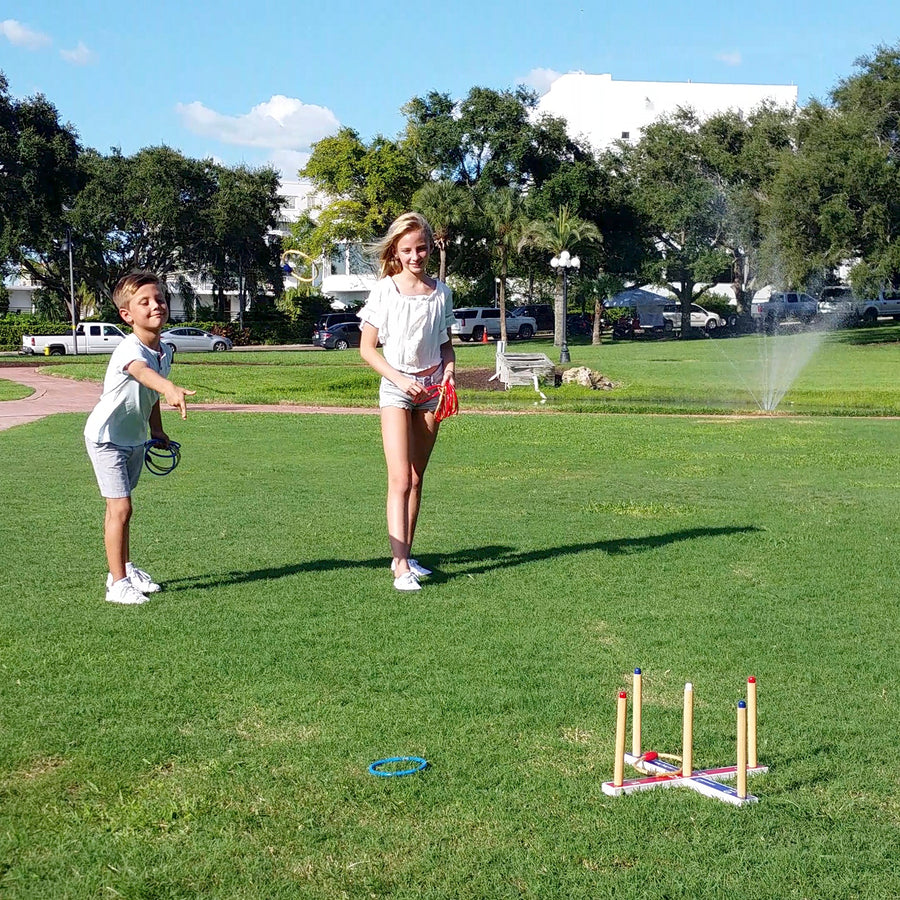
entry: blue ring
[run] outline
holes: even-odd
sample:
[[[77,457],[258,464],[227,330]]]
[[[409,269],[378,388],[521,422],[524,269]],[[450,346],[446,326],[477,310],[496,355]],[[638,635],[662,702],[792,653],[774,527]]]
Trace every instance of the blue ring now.
[[[368,770],[370,774],[381,777],[396,777],[414,774],[423,770],[428,764],[426,759],[416,756],[399,756],[382,759],[374,762],[369,765]],[[410,768],[394,771],[380,771],[380,767],[384,765],[399,762],[411,762],[417,764]]]

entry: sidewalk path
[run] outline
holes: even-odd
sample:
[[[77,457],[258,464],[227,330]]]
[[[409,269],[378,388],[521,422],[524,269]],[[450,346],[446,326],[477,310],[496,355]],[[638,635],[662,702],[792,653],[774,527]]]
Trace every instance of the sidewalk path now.
[[[40,374],[34,366],[0,366],[0,377],[34,388],[34,394],[27,398],[0,402],[0,430],[35,421],[51,414],[63,412],[90,412],[100,397],[102,386],[96,383]],[[189,411],[198,410],[236,412],[312,413],[375,414],[379,412],[376,406],[371,408],[304,406],[291,404],[249,405],[222,403],[189,403]]]

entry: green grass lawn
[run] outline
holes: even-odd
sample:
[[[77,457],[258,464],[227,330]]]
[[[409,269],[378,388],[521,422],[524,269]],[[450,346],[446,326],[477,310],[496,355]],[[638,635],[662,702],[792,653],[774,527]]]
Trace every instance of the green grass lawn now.
[[[790,385],[777,411],[813,415],[900,415],[900,325],[883,326],[823,334],[750,335],[711,339],[608,342],[596,347],[583,343],[571,342],[571,366],[584,365],[609,377],[618,385],[613,391],[595,391],[575,385],[546,389],[548,410],[594,412],[758,413],[766,383]],[[223,354],[186,354],[177,358],[173,378],[197,391],[197,402],[326,404],[339,406],[372,405],[378,377],[362,363],[356,350],[342,352],[302,351],[235,352]],[[459,400],[465,408],[533,409],[538,396],[528,387],[505,392],[470,386],[463,380]],[[463,344],[456,349],[461,371],[494,371],[495,345]],[[70,376],[101,380],[108,360],[102,356],[59,362],[59,371]],[[556,362],[560,352],[547,341],[513,342],[511,352],[545,352]],[[797,373],[791,371],[794,361],[810,358]]]
[[[28,387],[9,380],[0,378],[0,401],[22,399],[31,395],[32,389]]]
[[[104,604],[100,501],[81,442],[82,416],[62,415],[0,433],[3,556],[0,646],[0,893],[5,898],[734,898],[895,898],[899,883],[900,777],[893,759],[898,731],[898,422],[878,418],[463,415],[444,424],[428,479],[415,555],[437,573],[419,596],[402,596],[391,589],[383,514],[385,477],[377,420],[371,417],[192,413],[184,424],[166,412],[166,425],[183,446],[183,464],[167,479],[144,476],[135,496],[134,559],[164,582],[165,591],[140,608]],[[684,681],[695,689],[695,766],[725,764],[735,756],[734,708],[748,674],[759,678],[759,756],[771,771],[749,782],[760,803],[740,810],[677,789],[611,800],[600,789],[612,773],[616,691],[628,687],[633,667],[644,668],[644,746],[678,753]],[[366,766],[378,757],[424,755],[430,768],[406,779],[375,779]],[[181,371],[207,378],[228,370],[193,361]],[[592,350],[611,361],[637,347]],[[682,352],[673,341],[652,348],[653,354]]]

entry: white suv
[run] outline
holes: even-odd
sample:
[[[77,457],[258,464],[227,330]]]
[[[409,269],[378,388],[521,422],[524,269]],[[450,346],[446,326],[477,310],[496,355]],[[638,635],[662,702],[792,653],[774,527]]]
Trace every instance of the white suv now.
[[[711,332],[726,325],[726,321],[723,317],[700,306],[692,303],[691,305],[690,322],[692,328],[702,329]],[[676,303],[667,303],[664,308],[663,315],[667,321],[672,323],[672,327],[681,328],[681,305]]]
[[[500,309],[493,307],[468,307],[454,310],[455,321],[451,328],[451,333],[464,341],[481,341],[485,333],[489,336],[498,337],[500,333]],[[529,316],[516,316],[507,311],[506,316],[507,335],[512,338],[530,339],[536,332],[536,320]]]

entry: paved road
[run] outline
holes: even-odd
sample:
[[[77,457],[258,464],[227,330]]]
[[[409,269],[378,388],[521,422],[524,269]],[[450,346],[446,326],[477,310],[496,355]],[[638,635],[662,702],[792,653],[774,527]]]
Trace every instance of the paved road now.
[[[0,377],[31,387],[35,392],[27,398],[0,402],[0,430],[35,421],[53,413],[64,412],[89,412],[100,398],[101,386],[95,383],[41,375],[35,367],[21,366],[0,367]]]
[[[90,412],[100,397],[102,387],[96,383],[40,374],[37,368],[28,366],[0,366],[0,377],[31,387],[35,392],[27,398],[0,402],[0,430],[35,421],[51,414],[63,412]],[[189,416],[191,410],[203,410],[237,412],[311,413],[375,414],[379,411],[376,407],[360,408],[313,406],[303,406],[291,404],[256,405],[252,406],[226,403],[189,403]]]

